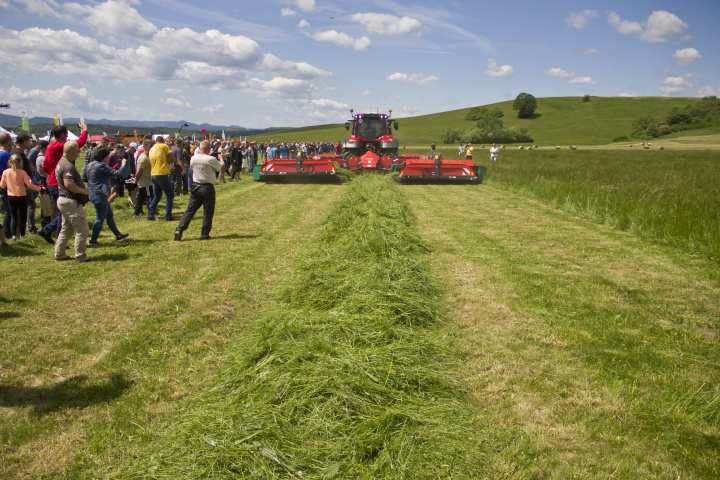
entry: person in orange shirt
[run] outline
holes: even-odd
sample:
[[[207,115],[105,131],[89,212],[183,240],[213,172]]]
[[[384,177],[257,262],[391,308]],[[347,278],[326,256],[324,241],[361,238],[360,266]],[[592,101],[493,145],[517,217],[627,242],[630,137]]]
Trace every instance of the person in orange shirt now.
[[[13,154],[9,160],[9,168],[4,171],[0,180],[0,188],[7,189],[7,197],[9,205],[11,217],[11,226],[10,228],[13,241],[24,238],[26,229],[27,211],[27,198],[26,187],[31,190],[39,192],[41,189],[33,184],[26,172],[22,168],[22,158],[17,154]]]

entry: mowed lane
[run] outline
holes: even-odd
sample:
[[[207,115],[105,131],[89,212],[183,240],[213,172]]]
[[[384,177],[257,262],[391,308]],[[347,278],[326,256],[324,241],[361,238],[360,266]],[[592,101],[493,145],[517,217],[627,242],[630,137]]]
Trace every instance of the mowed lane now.
[[[0,324],[1,371],[0,434],[3,440],[0,450],[0,478],[36,478],[78,468],[74,475],[107,479],[118,460],[143,447],[143,431],[173,412],[189,395],[211,382],[224,354],[224,347],[241,333],[247,320],[263,302],[263,296],[283,275],[293,256],[315,232],[334,200],[343,193],[341,185],[302,185],[258,184],[245,177],[242,182],[219,186],[211,242],[198,241],[203,210],[197,214],[181,243],[172,240],[177,222],[151,222],[134,218],[122,199],[114,217],[122,231],[131,233],[131,240],[123,244],[113,243],[105,227],[99,248],[88,249],[95,261],[85,265],[52,263],[51,248],[41,238],[33,238],[25,250],[32,255],[5,258],[0,295],[9,320]],[[174,212],[178,219],[189,197],[181,197]]]
[[[463,374],[485,414],[497,452],[489,469],[497,475],[537,475],[554,478],[717,478],[720,437],[720,395],[716,387],[720,378],[720,360],[717,350],[720,287],[712,265],[648,244],[631,235],[588,222],[526,198],[486,186],[415,185],[403,187],[419,219],[419,229],[432,246],[434,271],[448,285],[449,313],[462,329],[468,357]]]

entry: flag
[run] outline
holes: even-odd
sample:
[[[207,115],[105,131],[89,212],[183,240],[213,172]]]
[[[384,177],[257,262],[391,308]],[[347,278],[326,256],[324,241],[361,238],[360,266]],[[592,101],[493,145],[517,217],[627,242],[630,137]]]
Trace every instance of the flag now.
[[[226,139],[225,134],[224,128],[222,131],[222,139],[224,140]]]
[[[20,112],[22,129],[29,132],[30,130],[29,126],[28,113],[27,109],[21,109]]]
[[[56,126],[61,125],[63,125],[63,115],[60,113],[56,113],[55,116],[55,124]]]

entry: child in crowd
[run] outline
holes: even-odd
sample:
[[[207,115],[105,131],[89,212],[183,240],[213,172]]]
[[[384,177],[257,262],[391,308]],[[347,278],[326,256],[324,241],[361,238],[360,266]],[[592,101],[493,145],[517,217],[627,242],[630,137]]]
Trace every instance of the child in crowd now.
[[[25,188],[38,192],[42,189],[34,185],[28,175],[22,168],[22,158],[17,154],[13,154],[8,161],[10,167],[4,171],[0,180],[0,188],[7,188],[7,196],[11,218],[11,233],[13,241],[24,238],[26,229],[27,213],[27,196]]]

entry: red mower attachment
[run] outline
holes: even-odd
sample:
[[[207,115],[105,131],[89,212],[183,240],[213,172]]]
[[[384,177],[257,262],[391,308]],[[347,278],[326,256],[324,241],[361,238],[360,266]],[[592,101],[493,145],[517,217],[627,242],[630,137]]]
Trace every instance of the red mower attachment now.
[[[399,157],[398,161],[404,162],[399,169],[399,179],[402,181],[423,180],[432,181],[443,181],[463,183],[481,183],[484,177],[486,171],[485,167],[475,165],[473,160],[450,160],[442,159],[442,155],[438,154],[433,157],[427,156],[417,156],[409,155]]]
[[[394,164],[393,159],[387,156],[380,156],[372,151],[368,151],[360,156],[349,156],[347,159],[339,156],[338,161],[340,165],[352,171],[360,173],[364,171],[372,171],[385,173],[389,172],[390,168]]]
[[[267,159],[254,180],[265,181],[273,179],[311,177],[330,177],[335,178],[336,170],[333,160],[339,158],[335,155],[319,155],[308,158],[301,158],[299,155],[297,159]]]

